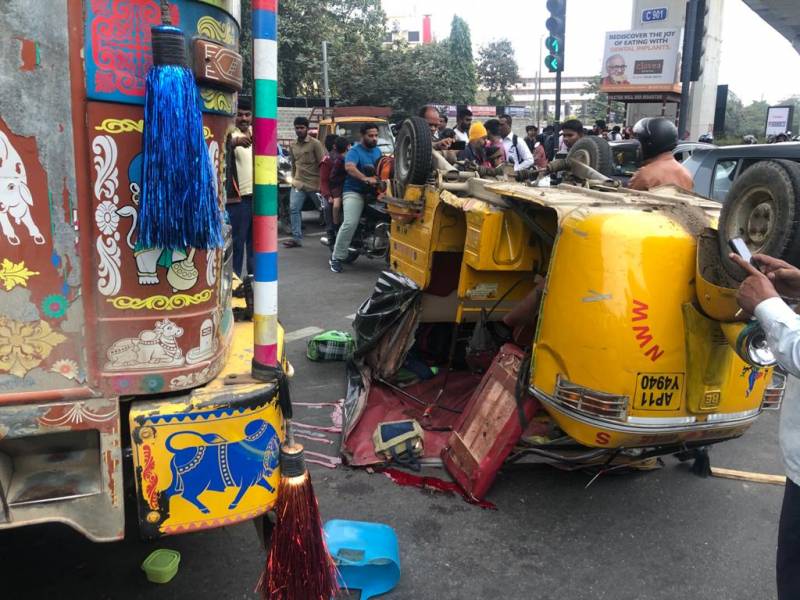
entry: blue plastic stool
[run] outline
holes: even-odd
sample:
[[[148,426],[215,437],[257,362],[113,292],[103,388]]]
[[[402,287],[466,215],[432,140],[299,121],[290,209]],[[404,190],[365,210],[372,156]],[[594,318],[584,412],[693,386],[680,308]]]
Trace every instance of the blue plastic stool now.
[[[396,586],[400,578],[399,546],[394,529],[385,524],[343,520],[331,520],[323,525],[328,548],[339,570],[339,583],[349,589],[361,590],[361,600],[365,600],[388,592]]]

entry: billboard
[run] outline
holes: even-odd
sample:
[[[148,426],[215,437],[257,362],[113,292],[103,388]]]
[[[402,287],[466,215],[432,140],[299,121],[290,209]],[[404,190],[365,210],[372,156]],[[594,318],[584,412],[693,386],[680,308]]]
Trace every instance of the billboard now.
[[[774,136],[781,133],[785,133],[791,129],[794,107],[792,106],[768,106],[765,136]]]
[[[680,45],[679,29],[647,29],[642,30],[607,32],[606,34],[600,91],[605,92],[619,93],[634,92],[677,92],[681,89],[677,84],[678,56]]]

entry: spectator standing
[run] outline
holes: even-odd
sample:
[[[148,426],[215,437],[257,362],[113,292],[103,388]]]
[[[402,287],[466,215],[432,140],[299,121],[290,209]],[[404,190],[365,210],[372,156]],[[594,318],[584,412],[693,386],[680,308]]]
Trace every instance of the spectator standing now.
[[[486,148],[488,133],[485,126],[481,122],[477,122],[470,125],[469,136],[469,140],[465,148],[459,152],[458,156],[459,160],[467,160],[473,162],[479,166],[491,166],[487,159]]]
[[[320,177],[320,193],[325,202],[324,209],[324,213],[326,225],[326,233],[329,245],[331,244],[335,233],[333,217],[332,203],[332,199],[329,182],[333,161],[334,143],[337,138],[336,134],[328,134],[325,139],[324,145],[327,152],[320,163],[319,169]]]
[[[441,114],[435,106],[431,105],[425,105],[418,111],[418,116],[426,120],[430,130],[433,143],[433,148],[440,151],[445,151],[451,146],[453,139],[442,139],[439,132],[439,126]]]
[[[500,119],[493,118],[488,120],[484,123],[487,133],[488,140],[486,148],[487,157],[492,167],[500,166],[508,160],[504,145],[504,139],[502,133]]]
[[[800,481],[800,401],[798,397],[800,372],[800,316],[780,297],[800,298],[800,270],[787,262],[761,254],[754,255],[751,264],[737,255],[731,254],[730,258],[738,264],[747,274],[737,293],[738,303],[746,314],[754,316],[765,333],[767,344],[774,354],[779,366],[788,373],[785,397],[780,413],[779,440],[787,476],[779,524],[776,567],[778,600],[794,600],[800,597]]]
[[[615,125],[612,129],[609,135],[609,141],[621,141],[622,139],[621,129],[619,125]]]
[[[564,122],[561,127],[562,133],[562,145],[565,151],[567,151],[580,139],[584,136],[584,131],[583,124],[578,119],[571,119]]]
[[[456,141],[460,141],[469,142],[469,136],[470,126],[472,125],[473,113],[466,107],[459,107],[457,110],[457,117],[455,133],[456,133]]]
[[[364,171],[373,172],[382,154],[377,146],[378,140],[378,127],[373,123],[365,123],[361,128],[361,141],[351,148],[347,153],[344,160],[346,175],[343,186],[343,221],[336,239],[334,250],[329,263],[332,272],[339,274],[342,270],[342,263],[348,256],[350,244],[359,222],[369,187],[377,185],[377,178],[373,175],[366,175]]]
[[[333,227],[333,236],[329,238],[329,244],[332,249],[342,218],[342,205],[343,187],[346,176],[345,165],[345,157],[350,148],[350,143],[345,137],[337,137],[334,143],[334,148],[332,164],[329,179],[329,190],[332,200],[332,204],[331,208]]]
[[[296,142],[290,147],[290,153],[292,160],[292,188],[290,192],[290,212],[292,239],[284,242],[284,248],[302,247],[302,208],[309,197],[316,205],[316,195],[320,189],[320,165],[325,155],[325,148],[318,140],[309,135],[309,120],[304,117],[297,117],[294,121],[294,127],[297,138]]]
[[[534,125],[526,125],[526,136],[524,140],[532,154],[538,140],[538,127]]]
[[[443,137],[442,134],[447,128],[448,122],[448,116],[444,113],[440,111],[439,120],[438,131],[440,140]]]
[[[233,268],[240,280],[245,272],[251,276],[253,272],[253,242],[252,235],[253,171],[252,134],[251,126],[252,118],[252,99],[248,96],[239,96],[237,111],[235,119],[235,129],[226,137],[226,208],[232,229]]]
[[[534,158],[527,144],[512,131],[512,118],[509,114],[504,114],[499,117],[499,128],[505,153],[508,161],[514,165],[514,170],[517,171],[531,168],[534,163]]]

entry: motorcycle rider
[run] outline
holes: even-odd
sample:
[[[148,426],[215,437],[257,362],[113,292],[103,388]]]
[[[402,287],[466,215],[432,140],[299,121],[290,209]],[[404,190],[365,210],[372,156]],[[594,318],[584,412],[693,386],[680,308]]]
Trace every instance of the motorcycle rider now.
[[[368,186],[375,186],[378,181],[376,177],[364,175],[364,170],[368,167],[375,167],[382,154],[377,146],[379,131],[377,126],[373,123],[364,123],[361,127],[361,141],[353,146],[347,153],[345,157],[345,166],[346,176],[343,188],[343,221],[340,227],[329,264],[332,272],[337,273],[342,273],[342,261],[347,258],[351,241],[358,226],[365,202],[365,196],[368,190]]]
[[[642,155],[644,161],[642,165],[635,173],[629,183],[629,187],[635,190],[646,191],[659,186],[669,184],[674,184],[688,191],[693,190],[693,180],[688,170],[675,159],[672,153],[678,143],[678,132],[676,126],[669,119],[662,117],[648,118],[642,119],[636,123],[633,129],[634,136],[640,143]]]

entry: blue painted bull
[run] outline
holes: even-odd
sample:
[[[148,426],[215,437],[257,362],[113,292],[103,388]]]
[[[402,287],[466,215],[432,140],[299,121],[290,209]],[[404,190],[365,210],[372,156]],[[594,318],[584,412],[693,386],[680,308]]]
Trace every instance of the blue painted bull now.
[[[271,424],[261,419],[256,419],[245,425],[245,439],[232,443],[217,434],[202,434],[192,431],[173,432],[165,441],[166,449],[173,454],[170,464],[172,482],[164,494],[167,500],[177,494],[192,503],[204,514],[209,510],[197,497],[207,490],[222,491],[229,487],[238,487],[238,492],[228,508],[235,509],[248,489],[255,485],[260,485],[271,492],[275,491],[267,480],[279,463],[280,444],[277,433]],[[178,436],[193,436],[202,440],[203,444],[184,448],[175,448],[171,441]]]

